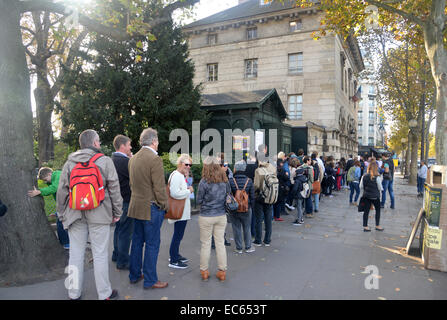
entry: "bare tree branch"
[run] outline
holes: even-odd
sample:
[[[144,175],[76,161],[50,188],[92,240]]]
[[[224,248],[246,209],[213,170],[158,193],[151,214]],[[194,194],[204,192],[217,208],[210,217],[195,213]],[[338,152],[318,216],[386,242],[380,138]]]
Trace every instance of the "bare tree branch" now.
[[[401,16],[421,26],[423,26],[424,22],[422,19],[412,14],[396,8],[386,3],[388,2],[389,4],[389,1],[382,2],[377,0],[364,0],[367,2],[378,7],[388,11],[392,12]],[[396,3],[400,3],[397,1],[393,1],[392,4]]]

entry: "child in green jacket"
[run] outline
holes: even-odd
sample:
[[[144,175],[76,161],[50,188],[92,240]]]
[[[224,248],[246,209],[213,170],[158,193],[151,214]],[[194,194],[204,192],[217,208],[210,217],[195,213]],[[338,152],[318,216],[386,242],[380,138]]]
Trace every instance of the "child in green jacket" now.
[[[33,197],[40,195],[45,196],[52,195],[56,201],[56,196],[58,188],[61,171],[59,170],[54,171],[50,168],[46,167],[42,167],[39,171],[37,178],[47,183],[48,187],[37,189],[34,186],[34,190],[30,190],[28,193],[28,196]],[[69,250],[69,243],[68,232],[62,228],[63,226],[59,219],[57,221],[57,230],[59,241],[63,245],[65,249]]]

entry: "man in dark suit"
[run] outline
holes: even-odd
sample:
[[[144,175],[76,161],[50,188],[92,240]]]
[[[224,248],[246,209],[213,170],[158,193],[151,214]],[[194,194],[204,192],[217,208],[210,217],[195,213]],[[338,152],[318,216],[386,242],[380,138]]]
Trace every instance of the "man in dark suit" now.
[[[132,155],[131,150],[131,139],[123,135],[117,135],[114,139],[113,144],[116,151],[111,155],[118,175],[121,195],[123,199],[123,213],[120,220],[115,224],[114,239],[114,249],[112,257],[112,261],[115,261],[117,269],[121,270],[125,270],[129,269],[129,252],[133,227],[133,219],[128,217],[127,214],[131,196],[131,192],[129,182],[129,172],[128,168],[129,160]]]
[[[129,162],[129,173],[131,193],[131,197],[128,212],[128,217],[134,218],[134,230],[132,240],[130,260],[130,272],[129,277],[131,283],[136,283],[143,279],[141,271],[143,268],[144,282],[144,288],[164,288],[168,286],[168,282],[162,282],[158,280],[156,269],[160,245],[160,231],[164,216],[168,207],[168,200],[166,192],[166,186],[162,159],[158,155],[158,138],[157,131],[151,128],[143,130],[140,136],[140,144],[142,147],[139,152],[132,157]],[[143,245],[145,245],[144,262],[143,261]]]

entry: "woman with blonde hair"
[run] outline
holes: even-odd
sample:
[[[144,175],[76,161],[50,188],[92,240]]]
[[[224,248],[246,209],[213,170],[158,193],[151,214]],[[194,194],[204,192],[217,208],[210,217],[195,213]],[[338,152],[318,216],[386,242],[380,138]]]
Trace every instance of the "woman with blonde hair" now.
[[[179,254],[180,242],[182,241],[187,222],[187,221],[191,219],[191,213],[190,196],[194,191],[192,186],[188,187],[186,180],[189,175],[192,163],[191,157],[187,154],[181,154],[177,161],[177,169],[171,173],[168,181],[170,194],[173,199],[185,199],[185,203],[182,217],[177,220],[168,219],[168,223],[174,224],[174,231],[170,247],[170,259],[169,268],[185,269],[189,266],[185,263],[189,260]]]
[[[218,271],[216,275],[219,280],[223,282],[226,278],[227,262],[226,248],[224,242],[224,236],[227,220],[225,206],[226,194],[231,192],[226,173],[221,168],[221,162],[218,158],[208,156],[203,162],[202,178],[199,183],[197,199],[197,203],[201,206],[200,210],[199,221],[201,247],[200,256],[200,271],[203,280],[208,280],[209,276],[209,263],[211,248],[211,241],[213,235],[215,242]]]
[[[382,231],[385,229],[380,226],[380,195],[383,190],[382,183],[382,178],[379,173],[378,166],[377,162],[373,160],[368,166],[366,174],[361,178],[360,185],[360,190],[363,190],[363,194],[362,198],[365,203],[365,208],[363,216],[363,224],[364,232],[370,232],[371,230],[368,226],[368,220],[371,204],[374,205],[376,213],[375,215],[376,225],[375,229],[378,231]]]

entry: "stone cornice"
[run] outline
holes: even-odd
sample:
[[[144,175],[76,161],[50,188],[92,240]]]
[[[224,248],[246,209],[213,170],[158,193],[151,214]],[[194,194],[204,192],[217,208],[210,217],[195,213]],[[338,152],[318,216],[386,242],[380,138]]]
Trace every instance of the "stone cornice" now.
[[[279,21],[285,19],[299,19],[300,16],[307,15],[316,15],[320,10],[313,8],[305,8],[301,9],[293,8],[282,10],[286,12],[276,11],[278,12],[270,12],[266,14],[259,15],[219,22],[197,26],[189,27],[183,27],[183,33],[187,36],[195,34],[199,34],[205,32],[216,32],[220,30],[225,30],[231,28],[249,27],[270,22],[271,21]]]

